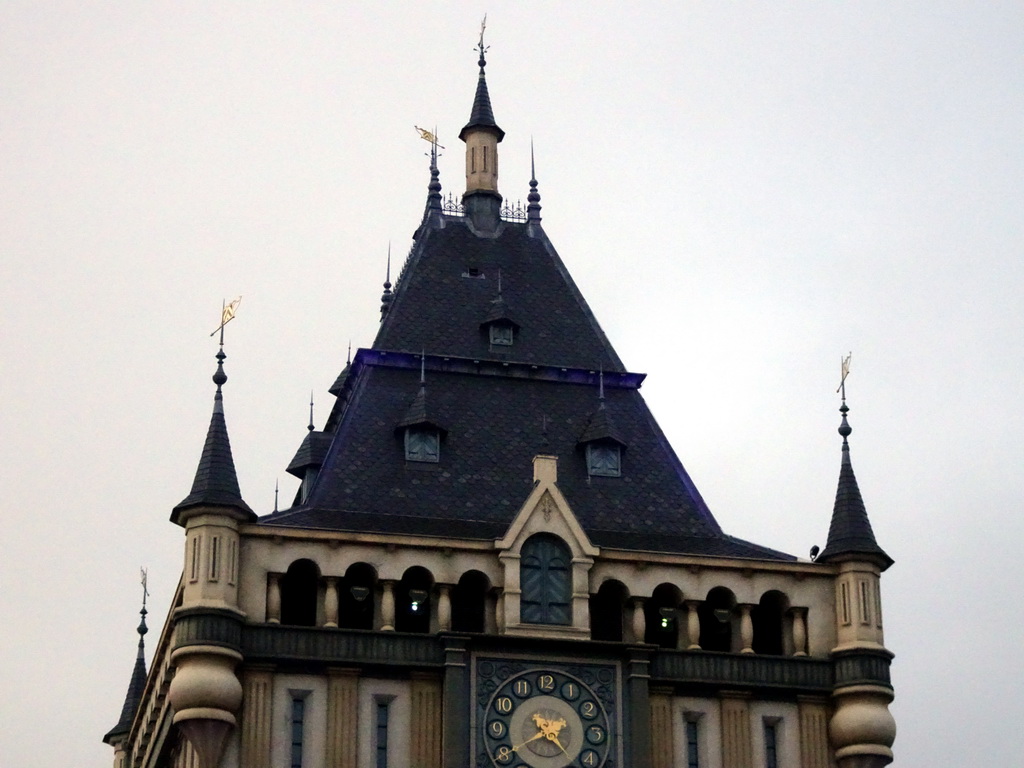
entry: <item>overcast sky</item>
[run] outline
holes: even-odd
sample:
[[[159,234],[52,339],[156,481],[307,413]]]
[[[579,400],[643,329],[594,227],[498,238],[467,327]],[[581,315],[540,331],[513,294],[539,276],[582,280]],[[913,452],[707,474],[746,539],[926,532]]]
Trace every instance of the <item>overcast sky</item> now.
[[[496,118],[503,129],[500,188],[508,199],[526,198],[532,135],[546,229],[629,370],[648,373],[642,393],[719,521],[727,532],[801,556],[825,542],[839,468],[839,356],[854,352],[848,388],[853,462],[878,540],[896,562],[882,580],[887,646],[895,652],[896,766],[1016,765],[1021,752],[1007,732],[1022,720],[1022,442],[1024,178],[1024,6],[1019,2],[444,3],[116,2],[3,1],[0,10],[0,473],[5,545],[0,567],[0,765],[20,768],[109,767],[113,752],[99,740],[117,720],[135,653],[140,564],[150,569],[152,649],[180,573],[184,537],[167,515],[189,491],[212,406],[216,326],[222,298],[245,296],[227,339],[226,413],[243,496],[261,514],[273,509],[275,480],[289,500],[297,482],[283,471],[304,434],[311,388],[321,427],[349,344],[368,347],[375,332],[388,243],[401,264],[426,200],[427,158],[412,125],[438,126],[444,192],[463,189],[463,148],[456,137],[472,106],[478,21],[488,11],[489,83]]]

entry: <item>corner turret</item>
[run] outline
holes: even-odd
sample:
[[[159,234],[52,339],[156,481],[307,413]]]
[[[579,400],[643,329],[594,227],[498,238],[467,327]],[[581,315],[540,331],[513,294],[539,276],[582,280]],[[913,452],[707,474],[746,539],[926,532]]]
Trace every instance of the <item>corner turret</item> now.
[[[141,620],[137,630],[139,637],[137,653],[128,688],[118,722],[103,738],[104,743],[111,745],[115,751],[114,768],[124,768],[126,755],[124,744],[130,733],[133,721],[142,699],[147,677],[145,658],[144,636],[148,631],[146,620],[147,611],[146,607],[145,572],[143,572],[143,605],[140,611]]]
[[[848,408],[845,401],[845,387],[841,385],[843,392],[839,433],[843,437],[841,467],[828,541],[817,562],[836,565],[836,616],[837,644],[831,654],[835,666],[834,713],[828,726],[838,768],[881,768],[892,762],[896,725],[888,707],[893,698],[889,669],[893,655],[884,645],[880,587],[880,574],[894,562],[876,542],[850,460],[848,437],[853,432],[847,421]],[[848,358],[844,363],[844,379],[848,370]]]

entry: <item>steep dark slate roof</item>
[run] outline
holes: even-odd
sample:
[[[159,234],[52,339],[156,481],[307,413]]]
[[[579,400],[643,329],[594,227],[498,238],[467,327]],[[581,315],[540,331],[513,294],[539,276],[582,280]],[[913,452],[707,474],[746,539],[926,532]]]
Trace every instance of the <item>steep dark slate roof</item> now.
[[[628,446],[622,435],[622,431],[618,428],[610,411],[603,401],[593,414],[579,438],[578,443],[583,444],[597,440],[608,439],[616,442],[623,446]]]
[[[197,469],[190,494],[173,509],[171,517],[172,522],[178,522],[183,511],[193,507],[204,506],[231,507],[238,510],[255,519],[255,514],[241,497],[223,410],[223,399],[221,387],[226,378],[222,368],[223,352],[218,354],[218,370],[214,377],[217,388],[212,416],[205,443]]]
[[[103,742],[109,744],[128,735],[135,715],[143,696],[146,680],[146,671],[144,653],[144,636],[146,632],[144,617],[139,629],[140,636],[137,654],[121,713],[117,724],[103,736]]]
[[[459,135],[460,139],[465,140],[465,134],[473,128],[484,127],[491,128],[496,134],[499,142],[503,139],[504,131],[496,124],[492,109],[484,70],[486,63],[482,55],[479,61],[480,68],[474,100],[469,121],[462,129]]]
[[[625,370],[552,245],[541,232],[525,225],[505,223],[495,237],[476,236],[463,218],[443,217],[443,227],[422,230],[396,285],[394,299],[376,337],[373,348],[486,359],[503,354],[516,361],[609,371]],[[506,353],[490,351],[489,338],[480,322],[489,316],[496,293],[499,269],[502,277],[502,297],[507,306],[515,308],[516,322],[521,324],[512,347]]]
[[[305,468],[321,466],[330,446],[332,436],[316,431],[310,431],[304,439],[298,450],[286,470],[291,474],[303,478]]]
[[[642,375],[605,375],[607,407],[616,414],[617,431],[629,449],[624,455],[622,478],[589,478],[579,437],[594,414],[598,375],[592,371],[497,363],[486,366],[470,360],[427,356],[431,418],[447,427],[437,464],[405,462],[401,435],[394,432],[417,390],[420,356],[360,350],[353,363],[334,442],[305,505],[260,518],[263,525],[490,539],[501,537],[532,489],[532,458],[540,453],[559,456],[559,486],[590,538],[599,546],[764,559],[792,559],[785,555],[724,535],[654,421],[636,388]]]
[[[876,542],[873,532],[852,466],[847,438],[851,431],[846,418],[846,407],[844,403],[842,425],[839,433],[843,435],[842,458],[836,497],[826,546],[816,560],[823,562],[854,559],[859,556],[876,561],[884,571],[894,562]]]

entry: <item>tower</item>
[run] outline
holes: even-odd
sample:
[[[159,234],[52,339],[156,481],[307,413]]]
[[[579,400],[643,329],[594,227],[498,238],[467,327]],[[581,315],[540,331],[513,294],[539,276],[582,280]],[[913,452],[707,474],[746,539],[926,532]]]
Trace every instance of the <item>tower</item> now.
[[[186,530],[183,578],[140,699],[118,743],[125,766],[224,768],[408,766],[419,768],[675,768],[692,765],[725,768],[875,768],[891,760],[889,660],[875,607],[867,622],[850,600],[879,601],[879,575],[891,562],[874,540],[849,461],[847,438],[828,544],[817,561],[801,560],[725,533],[639,394],[646,375],[626,370],[542,227],[539,187],[533,165],[524,215],[504,213],[497,184],[499,144],[504,135],[493,117],[482,39],[473,108],[460,136],[466,145],[466,187],[461,211],[442,206],[436,152],[432,152],[426,207],[405,265],[393,284],[388,268],[376,340],[353,355],[329,391],[336,399],[321,430],[311,424],[287,470],[302,481],[290,506],[257,516],[239,493],[223,410],[223,348],[218,354],[214,412],[191,492],[170,517]]]

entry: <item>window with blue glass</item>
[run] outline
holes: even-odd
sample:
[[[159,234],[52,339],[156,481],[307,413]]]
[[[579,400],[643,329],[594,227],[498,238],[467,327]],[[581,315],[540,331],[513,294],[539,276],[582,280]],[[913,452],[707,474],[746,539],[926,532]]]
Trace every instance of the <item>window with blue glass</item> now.
[[[686,724],[686,738],[687,750],[686,754],[687,764],[687,768],[700,768],[699,739],[698,721],[695,719],[687,719]]]
[[[378,699],[376,703],[375,730],[375,768],[388,768],[388,740],[389,700]]]
[[[558,537],[547,534],[538,534],[527,540],[521,549],[520,570],[521,602],[520,618],[523,623],[566,625],[571,624],[571,553],[567,545]]]
[[[303,746],[305,711],[305,695],[293,695],[291,706],[291,739],[290,768],[303,768]]]
[[[777,721],[771,721],[765,720],[764,725],[765,764],[766,768],[778,768],[778,750],[777,746],[778,732]]]

